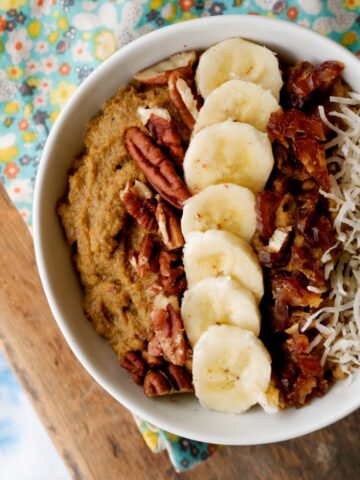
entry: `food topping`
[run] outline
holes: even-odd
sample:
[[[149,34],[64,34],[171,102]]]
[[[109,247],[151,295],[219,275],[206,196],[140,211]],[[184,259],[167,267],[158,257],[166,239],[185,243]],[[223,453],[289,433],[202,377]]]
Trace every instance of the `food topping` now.
[[[175,124],[167,110],[163,108],[151,108],[139,107],[137,111],[141,119],[143,124],[158,144],[164,147],[176,164],[181,167],[183,162],[184,152],[182,144],[182,140]]]
[[[331,303],[309,315],[302,327],[303,332],[316,332],[311,348],[315,348],[320,342],[323,346],[321,365],[331,364],[336,367],[334,374],[338,376],[351,374],[360,366],[360,278],[359,274],[360,268],[359,252],[360,236],[360,95],[351,92],[348,97],[330,97],[333,107],[327,117],[323,108],[320,108],[320,115],[323,121],[334,134],[334,138],[329,141],[326,147],[331,153],[328,157],[329,170],[333,173],[330,192],[320,190],[321,196],[332,204],[333,223],[336,233],[336,243],[326,242],[326,250],[321,258],[324,268],[326,278],[330,284],[329,295]],[[329,235],[329,225],[321,224],[318,229],[319,237],[324,241]],[[340,256],[334,256],[335,250],[340,250]]]
[[[335,80],[339,78],[345,66],[341,62],[335,61],[327,61],[316,65],[306,62],[300,62],[293,66],[287,68],[285,72],[285,99],[291,107],[302,108],[308,102],[313,102],[316,94],[320,98],[329,91]]]
[[[177,72],[173,72],[169,77],[168,83],[170,96],[171,99],[178,111],[183,121],[190,131],[193,129],[196,120],[198,116],[198,103],[191,89],[187,83]]]
[[[166,85],[168,81],[169,76],[172,72],[176,72],[184,76],[188,76],[192,74],[192,67],[196,59],[196,53],[192,50],[187,52],[182,52],[174,54],[165,60],[137,73],[134,77],[139,82],[152,85]]]
[[[143,172],[149,182],[162,197],[177,209],[182,209],[183,203],[190,195],[184,183],[179,176],[170,160],[164,154],[158,145],[147,135],[137,127],[130,127],[125,134],[125,144],[131,156],[137,165]]]
[[[137,220],[140,225],[148,232],[157,232],[157,224],[155,216],[155,205],[151,196],[144,195],[144,191],[134,186],[129,182],[127,182],[125,189],[120,192],[120,197],[128,213]]]

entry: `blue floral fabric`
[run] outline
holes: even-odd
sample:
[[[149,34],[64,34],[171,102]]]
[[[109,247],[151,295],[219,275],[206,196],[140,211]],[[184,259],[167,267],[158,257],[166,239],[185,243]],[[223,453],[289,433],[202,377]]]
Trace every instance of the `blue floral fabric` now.
[[[173,23],[210,15],[241,14],[263,15],[284,19],[315,30],[345,45],[360,57],[360,0],[241,0],[221,1],[181,0],[177,1],[159,0],[111,0],[0,0],[0,179],[26,222],[31,227],[31,212],[36,171],[44,144],[50,129],[61,109],[80,83],[104,60],[131,40],[150,31]],[[156,451],[166,447],[177,470],[187,469],[206,458],[215,450],[214,446],[192,442],[162,431],[137,419],[138,424],[149,447]],[[0,417],[0,433],[6,430],[6,421]],[[6,373],[5,381],[12,382],[11,378]]]

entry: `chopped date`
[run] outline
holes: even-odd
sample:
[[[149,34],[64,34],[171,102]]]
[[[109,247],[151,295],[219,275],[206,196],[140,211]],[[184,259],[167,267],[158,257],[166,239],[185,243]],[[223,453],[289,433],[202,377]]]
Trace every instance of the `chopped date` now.
[[[311,285],[320,288],[324,287],[325,283],[324,271],[323,264],[317,260],[313,258],[312,254],[310,249],[306,247],[299,247],[293,244],[291,251],[291,256],[289,262],[285,268],[286,271],[291,272],[300,272],[305,275]]]
[[[309,353],[308,349],[312,338],[312,328],[302,334],[301,329],[308,316],[322,306],[331,304],[327,297],[327,289],[321,257],[335,242],[335,233],[328,201],[320,194],[320,189],[330,191],[330,180],[326,160],[324,143],[328,138],[329,132],[319,117],[316,106],[328,100],[329,95],[341,81],[339,77],[343,68],[339,62],[327,62],[314,66],[307,62],[301,62],[286,70],[282,95],[282,105],[285,109],[273,113],[268,124],[268,132],[273,144],[275,167],[266,185],[266,190],[258,194],[256,202],[257,220],[257,230],[253,240],[253,246],[264,268],[265,290],[264,314],[263,341],[271,352],[276,383],[280,390],[283,405],[300,407],[315,396],[322,396],[327,391],[332,374],[322,368],[320,361],[323,346],[319,345]],[[284,236],[285,229],[291,229],[291,235]],[[317,287],[322,293],[316,293],[311,287]],[[274,232],[281,232],[281,236],[277,238]]]
[[[314,188],[301,194],[298,198],[298,203],[296,213],[296,226],[299,232],[305,236],[306,236],[316,212],[320,194],[318,188]]]
[[[314,92],[319,93],[324,93],[331,87],[337,78],[339,78],[345,66],[341,62],[335,61],[327,61],[317,65],[313,65],[308,62],[300,62],[293,66],[288,68],[285,74],[285,89],[286,99],[289,105],[293,107],[299,108],[303,107],[306,102],[311,99]]]
[[[288,275],[282,274],[277,274],[271,281],[273,298],[283,304],[294,307],[313,307],[318,308],[322,301],[321,295],[310,291],[306,288],[295,274]]]
[[[334,245],[336,240],[334,227],[329,219],[324,214],[315,220],[311,226],[311,240],[309,239],[309,243],[313,246],[317,246],[323,250],[324,252]]]
[[[275,212],[281,200],[280,195],[276,193],[265,190],[256,195],[256,201],[257,223],[257,230],[262,238],[265,240],[269,240],[273,233],[275,229]]]
[[[287,111],[279,110],[271,114],[268,126],[268,132],[272,141],[276,141],[288,148],[289,144],[289,139],[293,139],[297,136],[304,134],[308,135],[322,141],[326,140],[324,125],[320,118],[317,118],[313,116],[309,116],[297,109],[291,109]]]
[[[326,191],[330,191],[330,180],[326,162],[325,149],[323,145],[318,142],[315,138],[308,136],[301,136],[303,137],[298,137],[293,140],[293,146],[296,157],[302,163],[309,174],[316,179],[321,188]]]
[[[303,165],[297,159],[293,153],[282,145],[275,143],[273,147],[273,150],[276,168],[281,174],[281,178],[277,175],[273,180],[273,186],[276,191],[280,190],[282,195],[291,190],[292,183],[300,181],[302,182],[310,179],[310,174],[305,169]],[[280,178],[282,182],[276,182]]]
[[[295,333],[290,335],[288,339],[285,342],[285,347],[291,352],[298,354],[306,353],[306,351],[309,345],[309,341],[307,336],[303,334]]]

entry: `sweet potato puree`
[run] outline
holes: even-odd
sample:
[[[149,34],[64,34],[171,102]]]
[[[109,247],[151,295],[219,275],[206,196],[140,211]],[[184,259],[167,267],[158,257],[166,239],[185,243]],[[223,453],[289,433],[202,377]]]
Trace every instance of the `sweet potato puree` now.
[[[126,151],[123,139],[125,129],[131,126],[143,127],[136,111],[139,106],[166,107],[175,121],[184,140],[187,134],[180,122],[177,113],[170,102],[167,87],[149,87],[133,83],[121,89],[105,105],[103,109],[89,124],[84,141],[85,146],[84,151],[74,162],[69,175],[67,192],[58,205],[58,210],[67,239],[73,250],[73,261],[84,290],[84,307],[86,314],[99,334],[105,337],[121,360],[127,351],[142,350],[144,341],[149,339],[151,331],[150,309],[153,299],[148,292],[153,276],[141,279],[135,275],[130,260],[133,252],[138,251],[143,231],[136,221],[127,214],[120,199],[120,194],[128,180],[139,179],[145,182],[145,178]]]

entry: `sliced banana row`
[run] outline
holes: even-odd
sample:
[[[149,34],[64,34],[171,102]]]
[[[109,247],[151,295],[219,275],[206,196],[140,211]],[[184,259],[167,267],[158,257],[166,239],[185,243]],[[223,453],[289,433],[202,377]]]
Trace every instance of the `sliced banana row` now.
[[[271,143],[265,131],[271,113],[279,109],[278,101],[282,80],[276,57],[269,49],[238,38],[219,43],[202,53],[196,73],[197,89],[206,100],[199,113],[191,141],[184,158],[184,174],[186,183],[193,196],[185,202],[181,224],[185,240],[184,255],[184,266],[189,287],[182,300],[181,311],[186,333],[193,348],[193,378],[196,396],[205,407],[228,413],[241,413],[259,402],[267,412],[277,411],[274,405],[274,390],[272,386],[272,403],[270,408],[267,393],[270,386],[271,358],[263,344],[258,338],[261,322],[258,305],[264,292],[262,270],[255,254],[249,244],[256,230],[255,193],[263,189],[272,170],[274,162]]]

